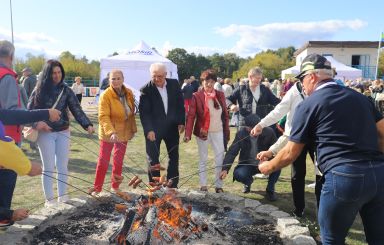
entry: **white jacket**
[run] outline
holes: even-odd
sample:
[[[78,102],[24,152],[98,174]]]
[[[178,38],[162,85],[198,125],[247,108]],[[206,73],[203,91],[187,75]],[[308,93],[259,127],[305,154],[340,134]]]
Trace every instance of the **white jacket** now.
[[[263,128],[274,124],[278,122],[282,118],[287,114],[287,119],[286,119],[284,135],[289,136],[292,128],[292,121],[293,117],[296,107],[299,103],[303,101],[303,96],[298,89],[297,84],[296,84],[290,88],[281,101],[269,114],[262,119],[259,123]]]

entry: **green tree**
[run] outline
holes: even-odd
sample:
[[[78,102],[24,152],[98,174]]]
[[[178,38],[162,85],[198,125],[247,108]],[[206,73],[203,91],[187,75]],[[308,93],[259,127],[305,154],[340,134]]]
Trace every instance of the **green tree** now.
[[[384,74],[384,51],[381,51],[379,55],[378,73],[378,78],[383,78]]]
[[[190,74],[192,74],[192,69],[190,61],[191,61],[190,56],[185,49],[177,48],[169,51],[167,58],[177,65],[178,71],[179,80],[180,82],[187,78],[189,78]]]

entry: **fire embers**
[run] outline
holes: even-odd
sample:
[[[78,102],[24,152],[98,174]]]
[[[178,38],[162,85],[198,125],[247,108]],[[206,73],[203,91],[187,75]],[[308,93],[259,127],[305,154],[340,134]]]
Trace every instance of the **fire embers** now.
[[[183,205],[180,199],[176,197],[175,189],[162,188],[160,191],[156,191],[149,197],[142,196],[136,200],[132,207],[124,209],[123,205],[116,205],[116,210],[124,213],[125,217],[120,227],[110,238],[110,242],[114,242],[118,244],[158,244],[174,242],[180,243],[181,242],[186,243],[190,240],[201,238],[203,231],[208,231],[208,225],[202,219],[191,217],[192,207],[189,205]]]

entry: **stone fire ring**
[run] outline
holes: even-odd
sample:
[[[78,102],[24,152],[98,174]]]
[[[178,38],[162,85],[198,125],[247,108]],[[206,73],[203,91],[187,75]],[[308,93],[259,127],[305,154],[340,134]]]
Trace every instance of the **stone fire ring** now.
[[[276,229],[279,233],[282,240],[285,245],[316,245],[315,241],[310,235],[308,227],[301,226],[299,221],[285,212],[281,211],[275,206],[268,204],[262,204],[256,200],[250,199],[227,193],[210,193],[193,190],[178,189],[178,197],[186,197],[191,200],[201,201],[203,200],[209,204],[222,203],[230,207],[238,209],[245,209],[252,212],[256,216],[261,216],[270,220],[276,225]],[[92,207],[100,203],[92,197],[88,196],[81,196],[69,200],[65,203],[61,203],[57,206],[53,208],[43,208],[30,215],[27,219],[16,223],[5,231],[0,231],[0,244],[30,244],[34,234],[42,231],[38,228],[52,221],[56,217],[60,215],[70,215],[87,206]],[[142,194],[147,194],[142,191],[133,190],[129,192],[135,195]],[[106,193],[99,198],[106,200],[111,198],[111,195]]]

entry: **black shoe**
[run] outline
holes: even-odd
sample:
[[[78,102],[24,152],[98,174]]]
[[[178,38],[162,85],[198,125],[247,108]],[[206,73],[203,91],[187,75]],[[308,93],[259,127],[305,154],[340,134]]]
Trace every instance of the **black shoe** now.
[[[245,194],[250,192],[251,188],[251,186],[249,185],[244,185],[243,188],[243,193],[245,193]]]
[[[296,209],[295,208],[292,212],[293,216],[301,218],[302,216],[303,218],[304,212],[302,209],[301,211]]]
[[[276,201],[277,199],[275,192],[271,191],[266,191],[266,199],[272,202],[272,201]]]

